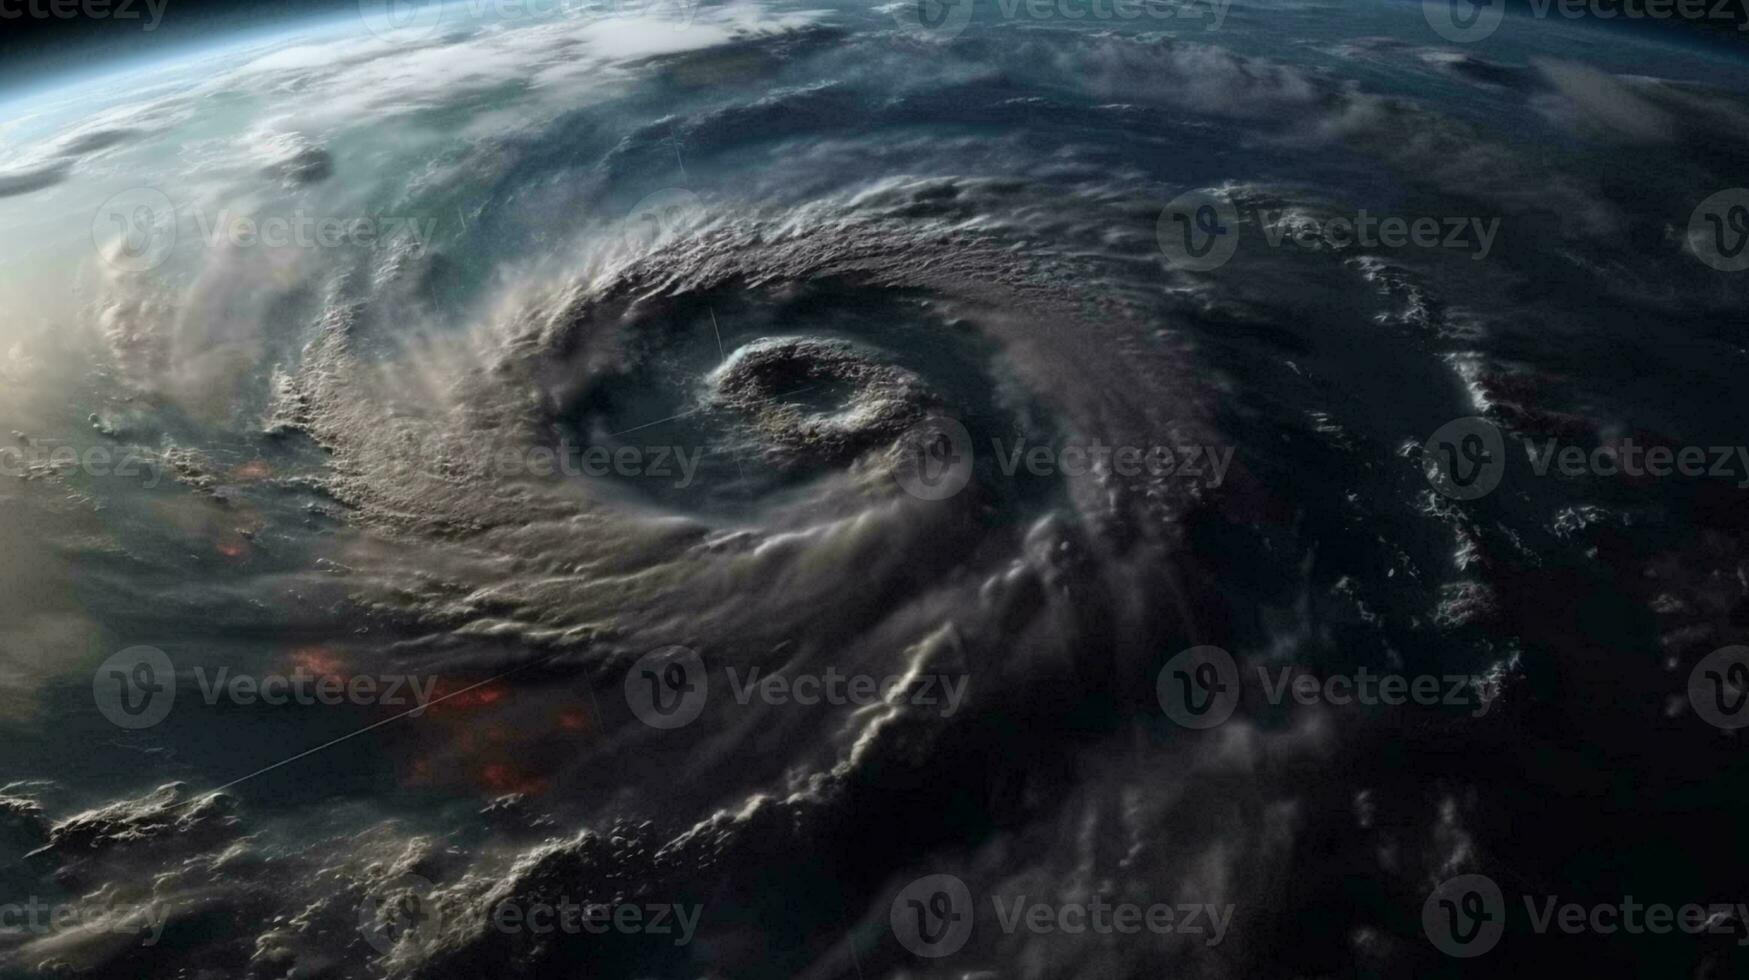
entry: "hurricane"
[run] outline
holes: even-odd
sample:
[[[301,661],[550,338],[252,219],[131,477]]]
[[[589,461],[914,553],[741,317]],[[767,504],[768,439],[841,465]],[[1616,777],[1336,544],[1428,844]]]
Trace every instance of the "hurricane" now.
[[[27,977],[1402,977],[1579,967],[1601,975],[1724,976],[1745,940],[1735,796],[1745,605],[1742,280],[1749,85],[1738,50],[1526,14],[1453,21],[1444,3],[614,3],[387,5],[366,2],[0,103],[0,375],[5,767],[0,772],[0,973]],[[1708,909],[1683,936],[1564,934],[1559,907],[1623,901]]]

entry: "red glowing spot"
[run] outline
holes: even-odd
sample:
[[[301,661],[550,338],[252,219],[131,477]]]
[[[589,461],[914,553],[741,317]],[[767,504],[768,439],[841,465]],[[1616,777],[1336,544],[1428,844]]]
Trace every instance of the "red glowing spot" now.
[[[496,705],[508,697],[508,689],[502,682],[494,681],[471,687],[469,682],[440,678],[435,685],[432,701],[433,711],[452,710],[467,710]]]
[[[232,478],[241,481],[249,481],[265,479],[272,475],[272,471],[268,464],[261,460],[253,460],[235,467],[231,472]]]
[[[240,540],[227,540],[219,543],[215,546],[218,553],[228,558],[239,558],[246,554],[248,550],[247,544]]]
[[[480,772],[480,780],[489,791],[499,794],[508,793],[522,793],[528,795],[538,795],[547,791],[550,782],[541,777],[517,771],[512,767],[502,763],[491,763],[484,766]]]
[[[557,720],[559,729],[567,731],[583,731],[589,729],[589,719],[583,712],[575,709],[567,709],[560,712]]]
[[[336,677],[345,679],[349,677],[345,664],[336,654],[326,648],[317,646],[297,648],[289,654],[288,659],[294,668],[323,677]]]

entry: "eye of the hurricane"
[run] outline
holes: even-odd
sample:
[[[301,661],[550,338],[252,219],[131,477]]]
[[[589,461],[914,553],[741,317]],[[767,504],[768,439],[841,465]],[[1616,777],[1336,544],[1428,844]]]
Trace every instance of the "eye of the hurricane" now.
[[[859,461],[888,453],[908,429],[932,414],[945,413],[978,426],[1003,414],[991,404],[986,352],[974,337],[930,314],[927,301],[882,290],[865,290],[855,302],[822,302],[818,288],[792,285],[781,296],[729,294],[673,300],[629,315],[619,338],[621,353],[616,369],[590,379],[560,418],[561,452],[570,456],[570,471],[624,494],[689,511],[733,512],[776,504],[805,493],[819,480],[856,470]]]
[[[707,403],[735,417],[732,424],[742,432],[742,449],[781,469],[804,468],[815,463],[836,464],[894,438],[940,400],[922,379],[904,367],[884,362],[877,353],[843,340],[804,337],[796,338],[763,338],[740,347],[705,378]]]

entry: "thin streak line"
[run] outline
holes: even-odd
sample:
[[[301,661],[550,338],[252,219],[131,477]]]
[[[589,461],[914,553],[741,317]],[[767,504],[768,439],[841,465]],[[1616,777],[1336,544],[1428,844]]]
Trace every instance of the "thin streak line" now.
[[[607,437],[612,438],[707,411],[709,407],[701,407],[643,424],[617,432],[609,433]],[[775,401],[811,391],[817,385],[811,385],[803,388],[781,393],[773,397]]]
[[[671,145],[673,146],[677,164],[682,174],[683,180],[690,184],[690,178],[686,170],[680,151],[677,138],[674,133],[671,126]]]
[[[727,360],[719,327],[713,305],[709,308],[720,356],[725,361]]]
[[[320,751],[425,709],[449,699],[556,657],[557,653],[529,662],[495,676],[458,690],[337,738],[211,789],[178,807],[189,806],[199,802],[205,798],[260,775],[299,760]]]
[[[856,952],[856,936],[853,927],[847,934],[847,947],[859,980],[863,980],[863,973]]]
[[[646,423],[616,432],[609,433],[607,438],[613,438],[672,421],[687,417],[705,411],[703,406],[661,419]]]
[[[593,683],[587,683],[585,688],[590,697],[591,703],[595,712],[595,722],[598,726],[604,723],[605,717],[600,708],[598,700],[595,693]]]
[[[719,351],[719,356],[724,364],[727,358],[713,305],[708,307],[711,317]],[[737,467],[738,476],[744,484],[746,480],[743,463],[738,453],[734,457]]]

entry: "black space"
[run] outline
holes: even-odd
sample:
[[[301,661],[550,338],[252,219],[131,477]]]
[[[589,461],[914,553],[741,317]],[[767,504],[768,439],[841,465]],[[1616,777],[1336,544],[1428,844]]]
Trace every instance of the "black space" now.
[[[340,15],[358,8],[352,0],[157,0],[162,17],[151,30],[152,14],[144,0],[97,0],[97,10],[108,4],[108,16],[54,16],[55,10],[80,9],[87,0],[0,0],[0,99],[17,88],[70,69],[99,67],[106,63],[129,61],[182,47],[196,47],[236,34],[325,15]]]

